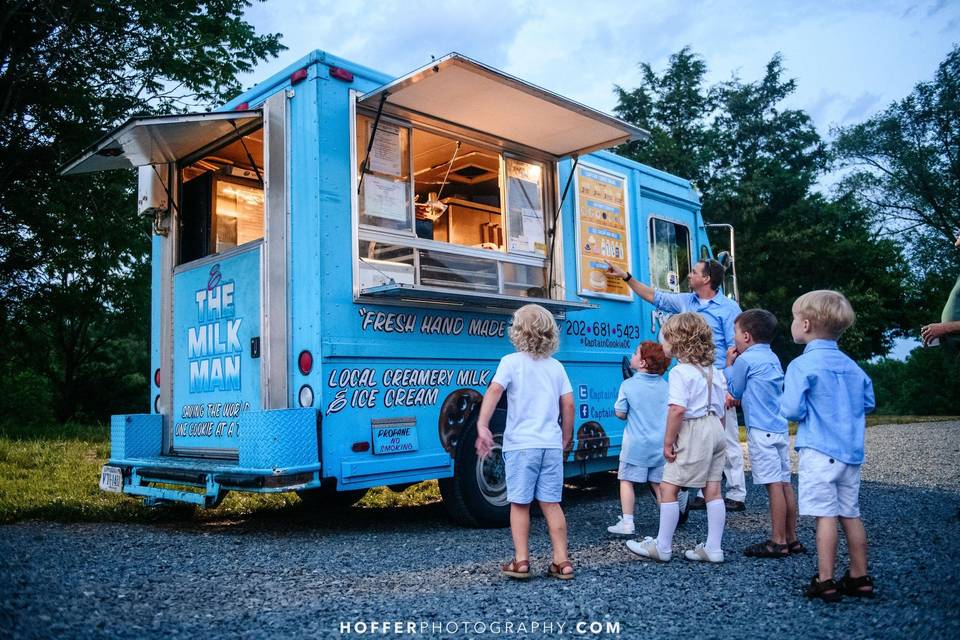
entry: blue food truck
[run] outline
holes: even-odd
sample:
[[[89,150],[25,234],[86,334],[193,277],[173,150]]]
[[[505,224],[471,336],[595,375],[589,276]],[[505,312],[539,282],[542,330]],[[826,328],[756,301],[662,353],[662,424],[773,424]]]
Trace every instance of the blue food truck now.
[[[512,350],[506,333],[514,309],[535,302],[555,313],[562,333],[559,354],[573,384],[577,410],[574,447],[566,459],[567,476],[615,469],[624,427],[612,409],[622,375],[622,357],[658,332],[657,312],[604,270],[612,262],[665,290],[683,291],[692,262],[711,253],[697,193],[689,182],[603,150],[648,136],[643,130],[458,54],[449,54],[401,78],[393,78],[317,50],[211,113],[133,118],[105,136],[64,168],[63,174],[138,168],[138,212],[153,220],[150,413],[112,416],[110,460],[101,473],[101,489],[143,497],[148,504],[183,502],[215,507],[228,491],[295,492],[318,509],[356,501],[368,487],[387,485],[394,489],[437,478],[446,507],[455,521],[474,526],[506,525],[508,512],[501,455],[478,460],[474,448],[478,407],[500,357]],[[499,406],[494,423],[502,434],[506,405]]]

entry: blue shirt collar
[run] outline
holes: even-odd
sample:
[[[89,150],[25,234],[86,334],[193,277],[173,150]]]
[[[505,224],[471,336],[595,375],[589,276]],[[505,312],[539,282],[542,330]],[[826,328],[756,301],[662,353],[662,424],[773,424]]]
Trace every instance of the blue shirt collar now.
[[[771,351],[770,345],[765,343],[756,343],[747,348],[744,353],[755,350],[760,351]]]
[[[823,349],[838,350],[838,345],[836,340],[822,339],[815,339],[808,343],[804,349],[804,353],[814,350]]]
[[[633,377],[634,378],[648,378],[652,379],[662,377],[659,375],[646,372],[642,371],[635,371]]]

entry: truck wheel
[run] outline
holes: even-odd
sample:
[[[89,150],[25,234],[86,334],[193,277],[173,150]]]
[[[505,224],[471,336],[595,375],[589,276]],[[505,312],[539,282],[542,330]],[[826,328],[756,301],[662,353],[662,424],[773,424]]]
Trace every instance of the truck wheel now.
[[[327,510],[335,510],[348,508],[361,500],[366,495],[367,489],[337,491],[335,479],[323,480],[321,487],[312,490],[296,491],[306,509],[317,513]]]
[[[491,429],[494,435],[494,448],[490,456],[481,460],[475,450],[477,431],[476,422],[469,424],[459,440],[454,459],[454,477],[439,479],[439,486],[445,508],[455,522],[466,526],[487,528],[504,527],[509,524],[509,504],[507,500],[505,469],[502,454],[503,425],[495,425],[492,420]]]

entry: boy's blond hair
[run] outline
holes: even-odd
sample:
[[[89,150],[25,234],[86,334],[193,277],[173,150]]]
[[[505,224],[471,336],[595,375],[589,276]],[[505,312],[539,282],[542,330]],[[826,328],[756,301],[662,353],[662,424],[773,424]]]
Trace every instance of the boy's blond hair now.
[[[685,312],[671,316],[663,325],[663,337],[670,343],[671,355],[681,362],[685,362],[702,366],[712,366],[715,361],[715,349],[711,329],[699,314],[691,312]]]
[[[548,310],[538,304],[529,304],[520,308],[514,313],[512,325],[509,329],[509,337],[515,348],[519,351],[528,353],[536,358],[546,358],[553,354],[559,346],[559,329],[553,316]]]
[[[842,293],[830,290],[817,290],[803,294],[793,303],[792,312],[795,316],[810,322],[811,329],[815,332],[824,334],[836,339],[855,322],[855,314],[851,304]]]

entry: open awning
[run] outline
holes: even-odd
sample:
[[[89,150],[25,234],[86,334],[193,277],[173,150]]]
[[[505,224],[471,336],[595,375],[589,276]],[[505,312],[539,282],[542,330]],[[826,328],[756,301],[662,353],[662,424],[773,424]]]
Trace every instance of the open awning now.
[[[383,106],[385,112],[405,110],[445,121],[549,153],[558,158],[583,154],[600,149],[609,148],[628,141],[649,138],[648,132],[628,123],[528,83],[456,53],[451,53],[407,75],[365,94],[358,99],[358,103],[373,109],[380,108],[382,97],[387,96]]]
[[[557,314],[598,308],[598,306],[587,302],[559,300],[467,291],[452,291],[447,289],[391,282],[360,290],[361,298],[368,297],[379,302],[422,306],[431,304],[447,308],[478,308],[488,312],[511,313],[522,306],[533,303],[546,307],[552,313]]]
[[[261,119],[262,113],[258,110],[222,112],[143,117],[132,118],[106,135],[61,169],[61,175],[69,175],[114,169],[122,169],[175,162],[238,131],[243,134]]]

